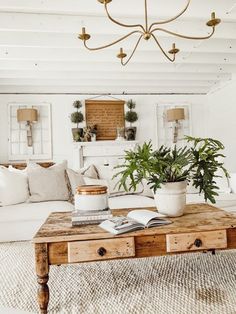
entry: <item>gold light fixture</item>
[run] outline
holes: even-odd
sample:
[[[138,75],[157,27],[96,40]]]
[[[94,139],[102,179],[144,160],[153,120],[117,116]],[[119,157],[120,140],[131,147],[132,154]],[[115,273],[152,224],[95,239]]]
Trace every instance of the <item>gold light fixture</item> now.
[[[32,126],[33,122],[37,122],[38,120],[38,113],[36,109],[31,108],[27,108],[25,109],[18,109],[17,112],[17,121],[20,122],[26,122],[27,136],[27,145],[30,147],[32,147],[33,143],[32,130]]]
[[[138,40],[133,50],[126,61],[127,54],[123,51],[122,47],[117,55],[120,60],[122,65],[126,65],[130,61],[138,47],[139,44],[142,38],[147,41],[152,38],[165,56],[169,61],[174,62],[176,55],[179,51],[174,42],[171,49],[167,53],[162,46],[157,38],[154,34],[156,32],[163,32],[168,34],[174,36],[181,38],[195,40],[201,40],[208,39],[213,36],[216,27],[221,21],[218,17],[217,19],[214,11],[211,15],[211,19],[205,24],[212,28],[210,35],[200,37],[188,36],[174,32],[164,28],[156,27],[156,25],[162,25],[167,24],[177,19],[182,15],[183,15],[188,8],[190,4],[191,0],[187,0],[187,4],[181,12],[175,16],[169,19],[152,23],[149,27],[148,18],[148,13],[147,0],[144,1],[145,7],[145,25],[139,24],[125,24],[118,21],[113,18],[110,14],[108,10],[108,4],[113,0],[97,0],[104,5],[105,11],[109,20],[118,25],[123,27],[136,29],[135,30],[109,44],[99,47],[94,48],[88,47],[87,42],[91,37],[86,31],[85,27],[82,28],[82,32],[78,37],[83,41],[84,45],[88,50],[93,51],[104,49],[114,45],[118,43],[135,34],[139,34]]]
[[[179,120],[185,120],[185,113],[184,108],[174,108],[172,109],[168,109],[166,115],[167,113],[167,122],[174,122],[173,131],[173,143],[175,143],[176,144],[178,140],[179,131],[181,127]]]

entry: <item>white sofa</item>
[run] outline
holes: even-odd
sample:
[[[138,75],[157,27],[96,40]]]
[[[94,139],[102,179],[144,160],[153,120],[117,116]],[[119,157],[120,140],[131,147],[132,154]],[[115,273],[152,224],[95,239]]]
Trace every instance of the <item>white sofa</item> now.
[[[39,228],[46,219],[50,213],[56,211],[61,212],[72,211],[74,206],[70,203],[65,201],[48,201],[50,202],[30,203],[25,203],[14,205],[0,207],[0,242],[6,242],[27,240],[31,240]],[[122,196],[116,197],[109,199],[109,205],[111,209],[118,208],[124,208],[128,207],[132,208],[145,207],[149,207],[154,206],[154,200],[150,198],[144,196],[134,195],[126,195]]]
[[[1,166],[0,179],[0,194],[0,242],[20,241],[25,240],[31,240],[39,228],[47,218],[51,212],[57,212],[72,211],[74,207],[69,201],[45,201],[33,200],[29,202],[30,197],[29,190],[32,192],[29,177],[29,170],[33,165],[29,165],[28,171],[22,170],[27,166],[24,164],[20,165],[14,164],[14,170],[11,166],[7,171],[5,165]],[[100,167],[100,174],[94,165],[91,165],[74,173],[79,181],[75,182],[71,181],[72,177],[68,176],[71,189],[74,191],[77,184],[100,184],[108,186],[110,191],[109,206],[111,209],[118,208],[127,208],[149,207],[154,206],[154,200],[149,197],[138,195],[126,195],[118,196],[122,194],[115,189],[112,168],[107,168]],[[54,165],[47,163],[41,164],[42,168],[34,164],[33,167],[37,166],[35,172],[39,168],[41,169],[39,173],[37,171],[36,180],[40,182],[39,176],[43,168],[50,168],[53,171],[59,171],[64,173],[66,165],[65,161],[60,164]],[[58,182],[54,179],[53,183],[48,184],[48,180],[45,184],[47,189],[53,189]],[[63,186],[65,183],[65,176],[63,173],[63,178],[59,177],[64,180]],[[78,183],[83,176],[83,183]],[[70,170],[69,175],[74,171]],[[102,179],[98,175],[103,175]],[[42,175],[46,175],[44,171]],[[3,200],[5,197],[5,205]],[[71,185],[74,185],[73,190]],[[17,200],[20,196],[20,201]],[[13,198],[17,195],[16,199]],[[6,201],[7,197],[8,203]]]
[[[64,212],[73,210],[73,206],[71,203],[64,201],[49,201],[51,202],[30,203],[26,203],[14,205],[0,207],[0,242],[7,242],[16,241],[31,240],[39,228],[46,219],[50,213],[55,211]],[[118,208],[154,207],[155,205],[154,200],[145,196],[135,195],[125,195],[112,198],[109,198],[109,205],[111,209]],[[216,199],[216,206],[232,213],[236,213],[236,194],[225,194],[221,193]],[[187,194],[187,203],[203,203],[204,201],[203,197],[196,194]]]
[[[7,242],[16,241],[31,240],[39,228],[43,223],[51,212],[59,211],[61,212],[73,210],[73,205],[66,201],[46,201],[48,202],[30,203],[23,203],[15,205],[4,206],[0,207],[0,242]],[[135,194],[137,195],[125,195],[113,197],[109,197],[109,206],[111,209],[118,208],[124,208],[155,207],[154,199],[146,196]],[[236,212],[236,194],[221,193],[217,198],[216,206],[217,206],[231,212]],[[187,203],[200,203],[204,202],[203,197],[196,194],[187,194]],[[91,184],[90,182],[85,184]]]

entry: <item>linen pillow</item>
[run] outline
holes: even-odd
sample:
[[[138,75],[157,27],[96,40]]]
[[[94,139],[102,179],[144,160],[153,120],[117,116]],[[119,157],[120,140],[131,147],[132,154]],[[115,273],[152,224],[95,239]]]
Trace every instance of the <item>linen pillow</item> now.
[[[81,173],[68,168],[66,171],[68,176],[71,187],[72,192],[73,196],[76,192],[77,187],[81,185],[85,185],[86,184],[84,179]]]
[[[69,200],[69,194],[67,186],[65,177],[65,173],[67,166],[67,161],[60,164],[54,165],[48,168],[44,168],[38,165],[36,166],[31,163],[28,164],[27,169],[29,183],[30,195],[29,201],[32,202],[55,201],[56,200]]]
[[[224,173],[222,172],[224,171],[218,171],[217,175],[221,176],[216,178],[215,179],[216,184],[219,188],[218,193],[224,193],[228,194],[231,193],[231,188],[229,183],[229,179],[225,177]]]
[[[29,194],[28,181],[26,173],[20,171],[9,169],[5,167],[0,167],[0,206],[14,205],[16,204],[23,203],[27,201],[29,197]]]
[[[199,190],[193,186],[193,182],[192,179],[189,183],[188,181],[187,190],[186,188],[187,194],[199,194]]]
[[[126,192],[122,187],[120,190],[117,184],[117,183],[119,180],[119,178],[113,178],[114,175],[118,172],[119,172],[119,169],[114,169],[114,167],[112,166],[96,165],[96,168],[98,172],[99,178],[99,179],[106,180],[108,185],[109,193],[111,195],[117,194],[121,195],[126,193]]]
[[[99,176],[97,168],[93,165],[92,165],[85,167],[81,169],[78,171],[76,172],[80,172],[83,176],[95,179],[99,179]]]
[[[113,178],[114,175],[119,172],[119,169],[114,169],[114,167],[112,166],[95,165],[99,175],[99,178],[104,180],[105,179],[108,183],[108,187],[110,195],[111,196],[117,196],[138,194],[142,194],[143,190],[144,192],[144,186],[143,188],[142,184],[138,185],[136,191],[130,190],[132,191],[127,192],[125,191],[123,187],[122,186],[119,190],[119,184],[117,184],[119,181],[120,177]],[[128,179],[127,186],[129,186],[129,181]]]
[[[148,185],[148,181],[145,179],[143,179],[141,185],[142,191],[141,195],[144,196],[151,198],[154,198],[154,194],[150,187],[150,185]]]

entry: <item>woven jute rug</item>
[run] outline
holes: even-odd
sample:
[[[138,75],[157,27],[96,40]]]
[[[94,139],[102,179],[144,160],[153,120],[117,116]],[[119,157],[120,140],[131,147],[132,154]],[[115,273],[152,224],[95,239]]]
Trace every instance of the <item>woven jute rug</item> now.
[[[153,314],[199,314],[203,313],[226,314],[236,314],[236,251],[225,251],[218,253],[214,256],[209,253],[186,254],[173,256],[115,261],[98,263],[88,263],[58,267],[56,266],[51,267],[49,284],[51,293],[50,298],[49,313],[76,314]],[[9,307],[39,313],[36,299],[37,284],[34,269],[34,253],[32,244],[25,242],[0,244],[0,306]]]

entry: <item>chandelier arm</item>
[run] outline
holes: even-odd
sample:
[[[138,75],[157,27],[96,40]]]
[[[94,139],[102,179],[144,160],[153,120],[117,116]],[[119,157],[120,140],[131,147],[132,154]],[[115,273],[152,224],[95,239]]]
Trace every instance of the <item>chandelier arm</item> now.
[[[153,34],[153,32],[158,31],[164,32],[177,37],[186,39],[195,40],[202,40],[211,38],[215,32],[215,28],[213,25],[211,34],[202,37],[188,36],[177,33],[161,28],[156,28],[151,31],[152,36]]]
[[[158,22],[152,23],[149,28],[149,32],[150,32],[153,26],[156,25],[165,24],[173,21],[177,19],[185,13],[188,8],[190,4],[191,0],[186,0],[188,1],[184,9],[177,15],[172,18],[170,18],[170,19]]]
[[[136,33],[139,33],[144,34],[140,31],[136,30],[137,31],[133,31],[126,35],[111,43],[106,45],[94,48],[91,48],[87,46],[86,41],[87,40],[84,40],[84,44],[85,48],[91,51],[94,51],[104,49],[112,46],[122,41],[132,35]],[[139,36],[142,37],[142,36],[143,35]]]
[[[128,58],[126,62],[123,62],[123,58],[121,59],[121,63],[123,66],[127,65],[133,56],[138,47],[139,44],[143,36],[144,35],[141,35],[138,40],[129,58]]]
[[[111,16],[108,10],[107,6],[107,2],[105,0],[104,7],[105,5],[105,10],[108,18],[113,22],[118,25],[124,27],[142,27],[140,28],[144,31],[142,32],[145,32],[145,30],[143,26],[144,25],[138,24],[125,24],[120,22],[116,20],[112,17]]]
[[[147,4],[147,0],[145,0],[145,28],[147,33],[148,31],[148,13],[147,10],[148,12]]]
[[[153,33],[151,35],[162,52],[169,61],[174,62],[175,60],[175,55],[174,53],[173,58],[170,58],[167,53],[166,53],[157,39]]]

